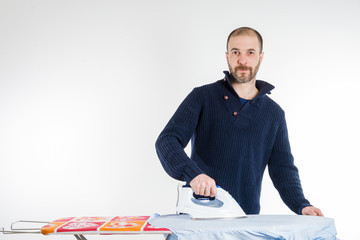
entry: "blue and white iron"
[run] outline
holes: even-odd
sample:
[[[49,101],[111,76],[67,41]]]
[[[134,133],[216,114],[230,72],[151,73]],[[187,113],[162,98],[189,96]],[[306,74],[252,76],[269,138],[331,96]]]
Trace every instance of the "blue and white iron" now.
[[[199,196],[195,195],[192,189],[189,185],[178,185],[178,197],[176,210],[177,214],[188,214],[194,219],[211,219],[234,218],[241,218],[246,217],[246,215],[240,206],[235,200],[228,192],[218,186],[217,190],[217,194],[214,198]]]

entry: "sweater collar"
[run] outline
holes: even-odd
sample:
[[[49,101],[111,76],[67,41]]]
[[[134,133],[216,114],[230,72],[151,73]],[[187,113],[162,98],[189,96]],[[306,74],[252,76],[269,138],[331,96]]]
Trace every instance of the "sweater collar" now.
[[[260,80],[256,80],[256,87],[259,91],[258,95],[252,100],[255,100],[267,94],[271,94],[271,92],[275,87],[269,83],[268,83],[265,81]],[[224,75],[225,73],[225,78],[227,82],[234,92],[236,93],[234,89],[230,80],[231,73],[230,75],[229,71],[223,71]]]

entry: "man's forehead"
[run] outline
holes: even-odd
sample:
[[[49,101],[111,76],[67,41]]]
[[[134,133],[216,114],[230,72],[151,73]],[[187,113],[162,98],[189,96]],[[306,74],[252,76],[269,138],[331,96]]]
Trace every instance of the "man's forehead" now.
[[[260,46],[260,44],[256,35],[254,34],[240,34],[242,35],[232,36],[230,37],[228,45],[229,49],[230,50],[234,48],[237,49],[254,49],[259,50]]]

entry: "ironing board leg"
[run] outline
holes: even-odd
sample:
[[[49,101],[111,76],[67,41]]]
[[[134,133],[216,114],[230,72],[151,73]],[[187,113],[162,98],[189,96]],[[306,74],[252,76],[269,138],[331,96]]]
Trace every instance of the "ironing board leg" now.
[[[75,236],[77,240],[88,240],[82,235],[73,235]]]

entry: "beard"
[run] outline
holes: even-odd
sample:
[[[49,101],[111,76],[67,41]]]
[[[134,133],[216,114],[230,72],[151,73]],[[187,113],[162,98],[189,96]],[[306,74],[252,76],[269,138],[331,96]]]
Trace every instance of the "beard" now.
[[[242,65],[237,66],[233,68],[233,67],[228,64],[230,72],[232,77],[231,79],[236,83],[247,83],[249,82],[256,77],[256,75],[260,66],[260,60],[257,65],[256,65],[254,69],[251,67],[249,67]],[[246,72],[237,72],[241,70],[249,70]]]

